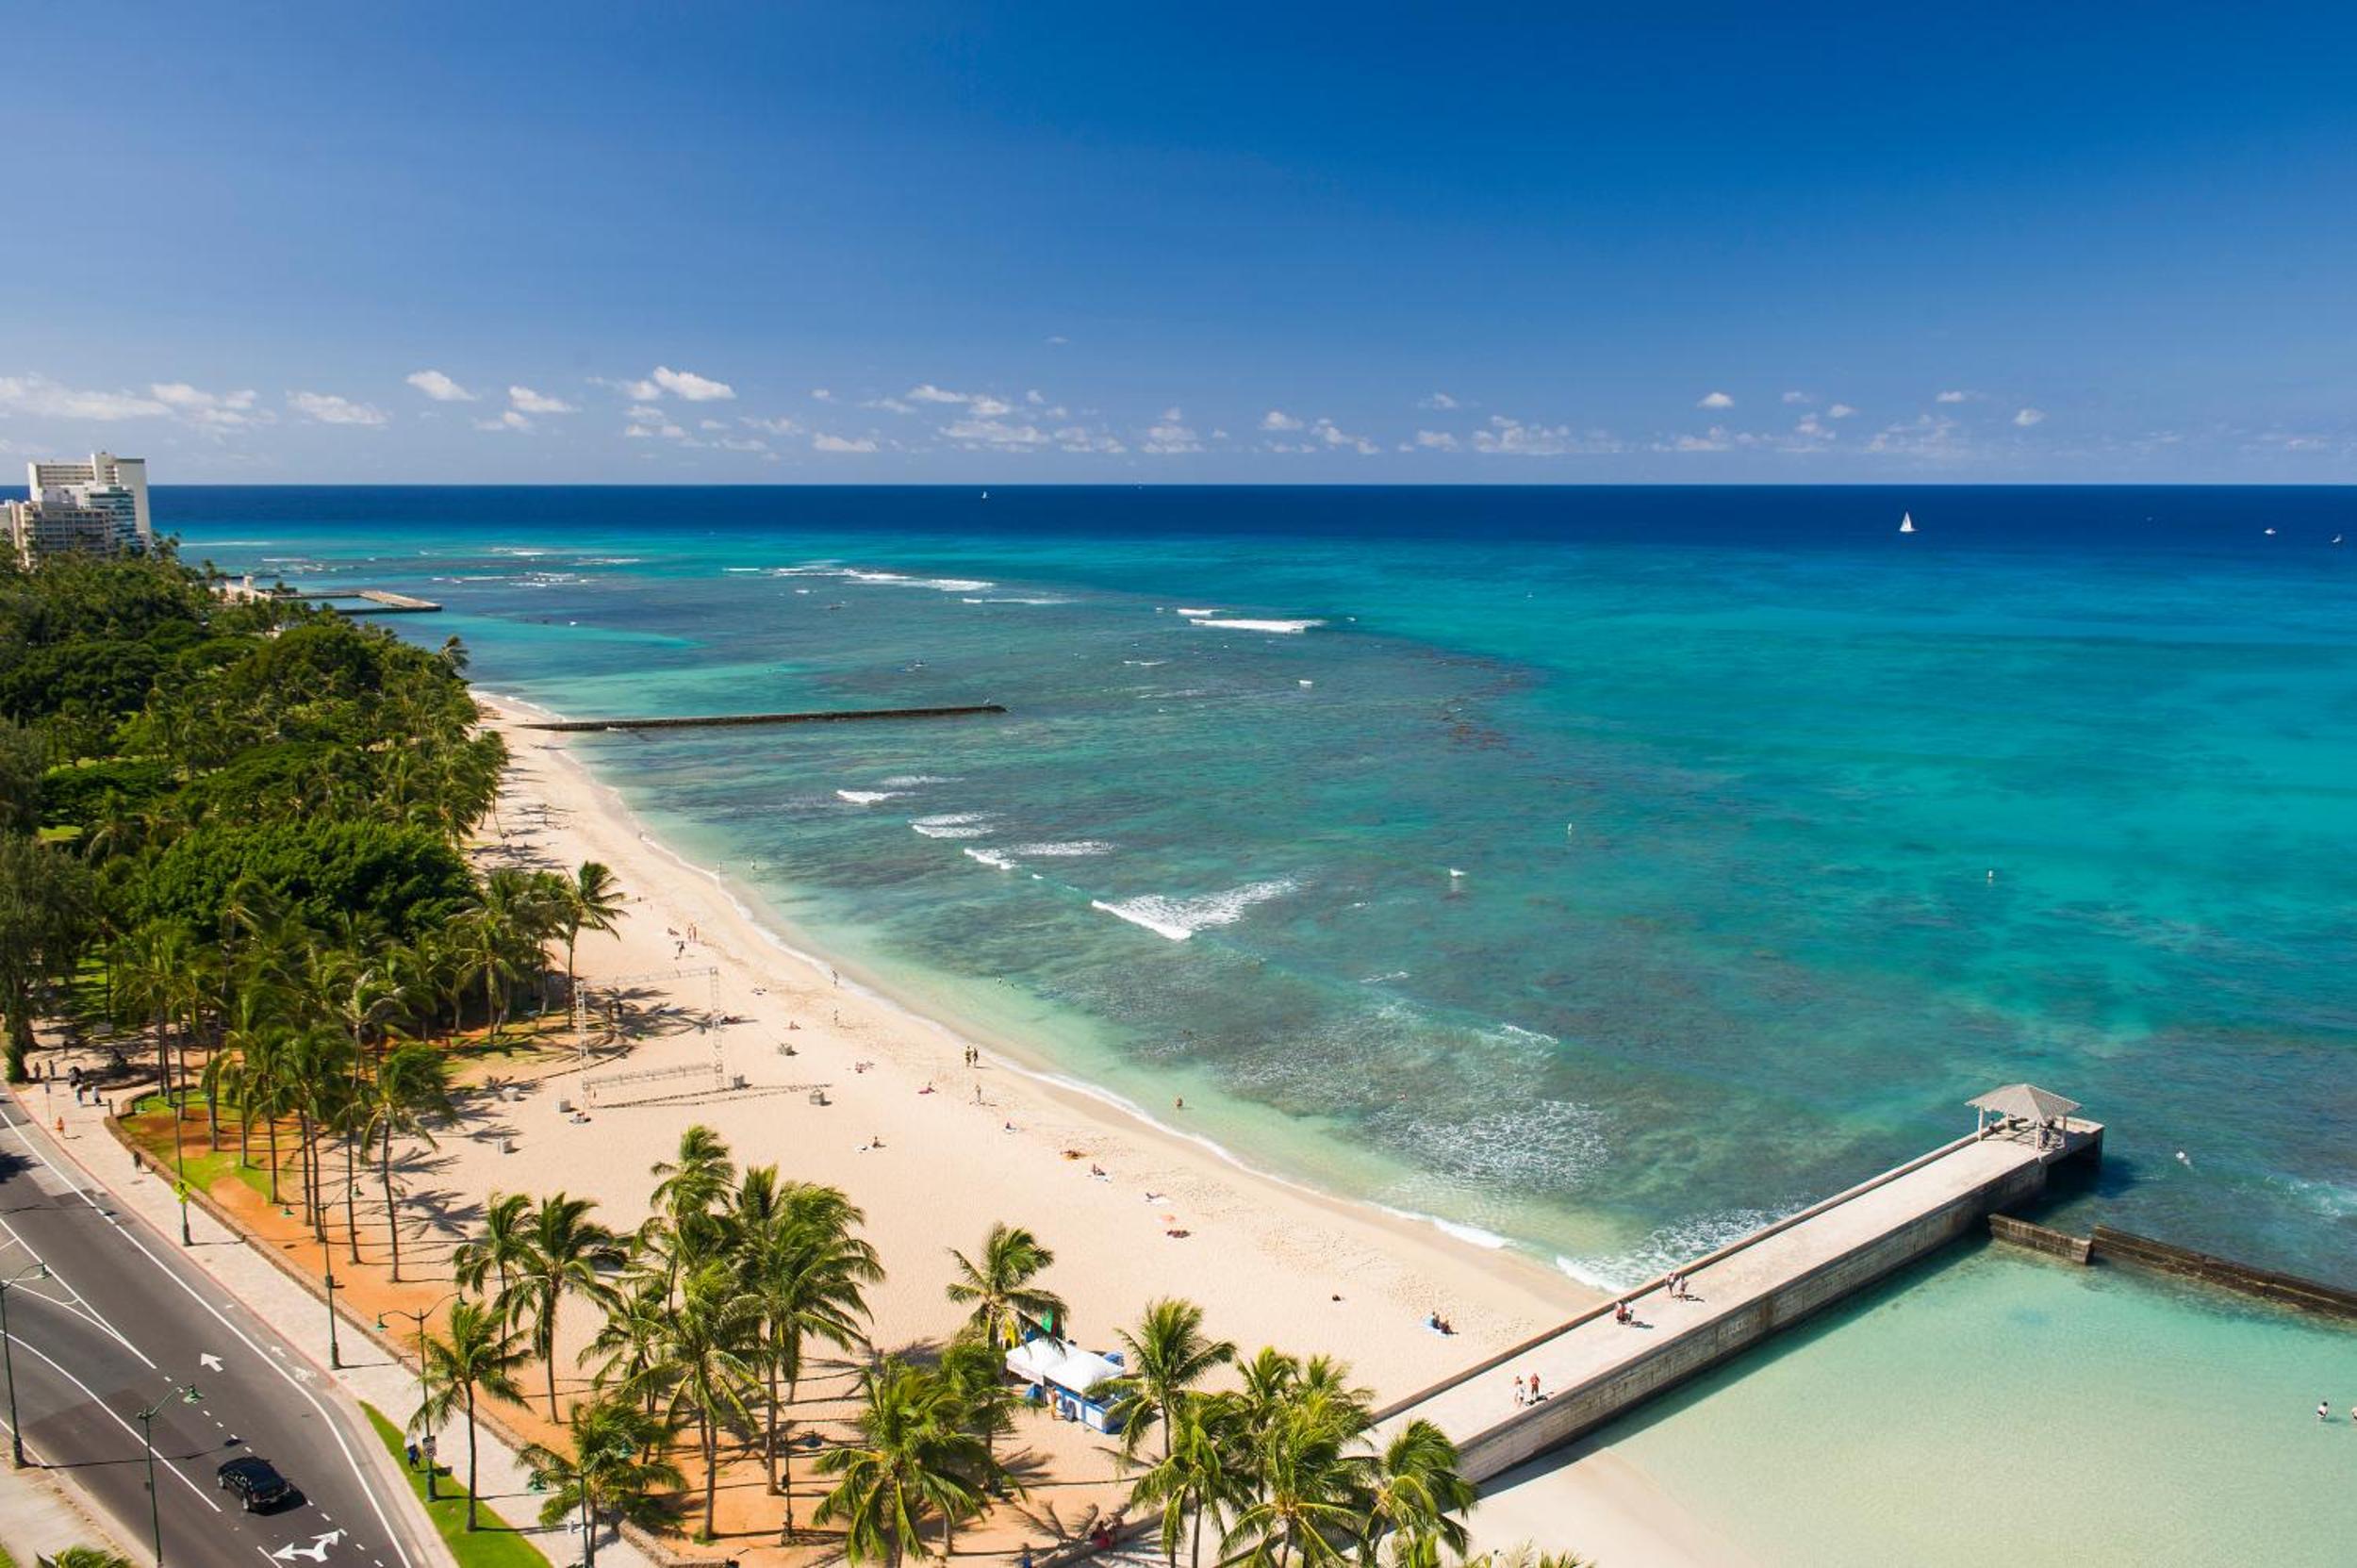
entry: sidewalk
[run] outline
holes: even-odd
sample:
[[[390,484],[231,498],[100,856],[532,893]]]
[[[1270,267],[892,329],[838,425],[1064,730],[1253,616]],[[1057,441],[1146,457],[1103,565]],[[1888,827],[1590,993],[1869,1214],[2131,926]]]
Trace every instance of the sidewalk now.
[[[0,1461],[0,1543],[20,1568],[32,1568],[37,1558],[53,1557],[69,1546],[83,1545],[119,1553],[136,1562],[141,1560],[145,1547],[134,1552],[124,1544],[120,1529],[86,1502],[79,1491],[59,1475],[35,1466],[18,1472]]]
[[[168,1239],[178,1235],[179,1209],[168,1179],[133,1171],[131,1156],[105,1127],[103,1105],[76,1103],[61,1080],[46,1095],[39,1081],[16,1086],[16,1101],[87,1178]],[[326,1314],[321,1302],[200,1207],[190,1205],[191,1258],[216,1281],[262,1316],[323,1371],[329,1362]],[[489,1428],[478,1426],[480,1498],[559,1568],[580,1561],[576,1531],[536,1524],[542,1496],[530,1491],[524,1468],[512,1451]],[[350,1400],[370,1404],[397,1426],[404,1425],[420,1401],[420,1384],[408,1367],[387,1349],[387,1337],[339,1312],[337,1335],[346,1367],[328,1376]],[[634,1543],[602,1536],[598,1550],[601,1568],[658,1568]],[[463,1484],[464,1433],[453,1430],[441,1436],[440,1456],[454,1483]],[[397,1461],[385,1454],[381,1473],[404,1494],[409,1482]],[[419,1533],[432,1550],[444,1550],[437,1533],[421,1522]],[[445,1554],[439,1568],[455,1568]]]

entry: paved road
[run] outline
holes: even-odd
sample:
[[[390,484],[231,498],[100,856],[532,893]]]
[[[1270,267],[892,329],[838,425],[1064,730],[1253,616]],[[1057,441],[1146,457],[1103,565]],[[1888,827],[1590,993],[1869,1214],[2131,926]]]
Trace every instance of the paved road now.
[[[104,1190],[86,1191],[78,1171],[15,1106],[0,1102],[0,1279],[46,1263],[52,1277],[10,1288],[7,1300],[17,1399],[28,1458],[71,1475],[111,1513],[125,1543],[148,1543],[152,1529],[138,1412],[164,1402],[154,1428],[164,1564],[181,1568],[435,1568],[442,1554],[421,1544],[429,1529],[356,1411],[348,1415],[324,1374],[188,1260],[177,1244],[115,1206]],[[300,1500],[271,1513],[247,1515],[216,1483],[216,1466],[244,1453],[270,1459],[301,1491]],[[193,1405],[171,1396],[192,1381],[202,1399]]]

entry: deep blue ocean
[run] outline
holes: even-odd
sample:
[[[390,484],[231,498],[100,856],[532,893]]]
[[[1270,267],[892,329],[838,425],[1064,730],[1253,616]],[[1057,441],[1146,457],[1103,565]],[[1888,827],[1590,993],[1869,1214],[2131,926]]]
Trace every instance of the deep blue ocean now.
[[[1969,1128],[1969,1096],[2022,1078],[2071,1096],[2110,1125],[2107,1172],[2075,1214],[2327,1278],[2357,1279],[2357,490],[2284,488],[161,488],[155,508],[193,556],[305,586],[382,586],[448,606],[387,623],[426,640],[463,636],[480,684],[576,718],[998,701],[1004,719],[598,736],[585,753],[684,853],[731,876],[783,922],[907,997],[1149,1108],[1183,1093],[1211,1132],[1259,1163],[1539,1253],[1589,1279],[1624,1279],[1837,1189]]]

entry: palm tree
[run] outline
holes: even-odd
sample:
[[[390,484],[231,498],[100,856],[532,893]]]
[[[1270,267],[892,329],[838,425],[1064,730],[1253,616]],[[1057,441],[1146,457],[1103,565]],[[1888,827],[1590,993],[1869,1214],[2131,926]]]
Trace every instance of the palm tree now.
[[[950,1301],[973,1306],[966,1327],[989,1342],[1010,1347],[1021,1343],[1027,1326],[1037,1324],[1052,1331],[1068,1313],[1064,1301],[1052,1292],[1030,1285],[1030,1281],[1052,1263],[1055,1256],[1026,1229],[1010,1227],[1002,1222],[994,1225],[986,1238],[979,1263],[951,1248],[958,1278],[946,1288]]]
[[[498,1302],[505,1300],[513,1276],[526,1265],[531,1256],[530,1234],[533,1202],[527,1194],[493,1195],[487,1206],[480,1234],[457,1247],[453,1256],[455,1284],[461,1289]],[[496,1279],[496,1292],[486,1292],[486,1282]]]
[[[993,1345],[971,1335],[958,1335],[944,1350],[935,1371],[955,1400],[955,1419],[961,1428],[983,1441],[986,1468],[976,1478],[994,1494],[1011,1479],[995,1460],[995,1438],[1012,1430],[1015,1398],[1008,1384],[1002,1352]]]
[[[583,1568],[594,1568],[598,1528],[606,1514],[647,1527],[660,1523],[665,1513],[656,1494],[684,1487],[684,1474],[663,1454],[673,1430],[666,1422],[626,1401],[606,1400],[578,1405],[570,1414],[566,1448],[562,1451],[534,1444],[520,1452],[534,1488],[547,1493],[538,1516],[543,1527],[554,1527],[577,1513],[583,1534]]]
[[[65,1547],[49,1560],[55,1568],[134,1568],[130,1559],[107,1549],[83,1545]]]
[[[1508,1548],[1491,1551],[1466,1557],[1461,1560],[1461,1568],[1596,1568],[1595,1561],[1574,1553],[1539,1550],[1526,1541]]]
[[[735,1166],[726,1143],[714,1129],[699,1124],[684,1129],[673,1159],[655,1163],[650,1173],[659,1179],[650,1197],[657,1216],[668,1226],[670,1248],[666,1274],[667,1287],[675,1287],[681,1271],[704,1260],[720,1243],[720,1228],[714,1223],[712,1210],[726,1197],[735,1178]],[[659,1245],[662,1237],[651,1233],[649,1239]]]
[[[891,1357],[863,1374],[855,1438],[819,1455],[815,1464],[823,1473],[840,1477],[813,1515],[816,1524],[841,1523],[846,1528],[846,1555],[853,1565],[878,1560],[894,1568],[911,1549],[921,1550],[921,1528],[935,1514],[950,1523],[978,1510],[982,1493],[975,1478],[988,1468],[981,1441],[958,1426],[955,1395],[936,1377]]]
[[[1245,1435],[1240,1401],[1230,1395],[1186,1393],[1164,1411],[1162,1461],[1140,1475],[1131,1492],[1131,1506],[1152,1508],[1159,1513],[1161,1543],[1168,1562],[1175,1568],[1178,1543],[1183,1538],[1190,1542],[1191,1562],[1199,1566],[1207,1516],[1243,1500],[1246,1491],[1242,1460]]]
[[[565,1296],[575,1293],[601,1303],[612,1297],[612,1289],[602,1277],[601,1269],[621,1263],[622,1252],[609,1230],[587,1217],[595,1202],[560,1193],[542,1200],[533,1212],[527,1232],[527,1251],[518,1271],[499,1299],[498,1307],[507,1321],[530,1327],[532,1348],[544,1364],[551,1420],[560,1420],[555,1389],[554,1346],[559,1312]]]
[[[669,1298],[659,1279],[639,1277],[606,1304],[604,1324],[580,1354],[581,1362],[598,1362],[592,1376],[593,1387],[639,1401],[651,1414],[671,1369],[663,1348],[672,1327]]]
[[[579,935],[585,931],[613,933],[625,908],[619,887],[610,868],[597,861],[584,861],[567,883],[558,914],[559,929],[564,938],[566,960],[566,1000],[569,1006],[575,994],[575,949]]]
[[[1394,1556],[1406,1560],[1439,1562],[1444,1550],[1451,1558],[1462,1558],[1468,1543],[1462,1516],[1475,1501],[1475,1488],[1459,1473],[1458,1452],[1453,1443],[1432,1422],[1413,1420],[1393,1436],[1376,1458],[1362,1560],[1373,1568],[1378,1544],[1386,1535],[1393,1537]]]
[[[434,1147],[429,1122],[453,1114],[448,1087],[448,1066],[442,1053],[430,1046],[408,1042],[387,1052],[377,1061],[373,1074],[363,1087],[364,1098],[358,1103],[362,1138],[374,1137],[378,1145],[379,1173],[387,1218],[391,1281],[400,1282],[400,1223],[392,1178],[392,1146],[396,1136],[414,1137]]]
[[[750,1421],[747,1395],[758,1384],[760,1311],[754,1297],[741,1290],[727,1265],[716,1261],[702,1264],[685,1279],[662,1351],[664,1368],[671,1380],[669,1411],[674,1420],[692,1418],[696,1423],[704,1467],[702,1535],[708,1539],[715,1533],[719,1429],[725,1424]]]
[[[770,1490],[785,1496],[783,1533],[790,1539],[794,1524],[790,1480],[782,1468],[786,1451],[781,1444],[782,1407],[796,1397],[806,1342],[816,1340],[847,1351],[863,1340],[860,1323],[868,1315],[863,1287],[884,1277],[873,1246],[852,1233],[865,1215],[839,1189],[779,1180],[775,1166],[746,1171],[730,1217],[739,1239],[742,1280],[762,1314],[763,1371],[766,1380],[767,1416],[765,1437]],[[785,1384],[786,1401],[779,1399],[780,1381]]]
[[[453,1413],[463,1413],[467,1436],[468,1477],[467,1531],[476,1529],[476,1411],[479,1395],[521,1404],[525,1397],[513,1374],[523,1358],[516,1330],[495,1311],[478,1302],[461,1300],[453,1304],[443,1335],[426,1338],[420,1378],[424,1397],[410,1423],[411,1433],[423,1434],[447,1424]]]
[[[1368,1392],[1349,1385],[1346,1367],[1326,1356],[1301,1360],[1266,1348],[1243,1367],[1243,1387],[1235,1396],[1238,1416],[1248,1437],[1240,1468],[1250,1488],[1222,1537],[1222,1550],[1232,1555],[1242,1543],[1244,1560],[1253,1568],[1314,1568],[1338,1561],[1351,1546],[1364,1540],[1373,1498],[1368,1476],[1375,1461],[1356,1447],[1373,1424]]]
[[[1169,1418],[1179,1399],[1215,1368],[1234,1361],[1235,1345],[1229,1341],[1210,1341],[1202,1331],[1204,1313],[1200,1305],[1175,1298],[1161,1298],[1149,1304],[1135,1335],[1124,1329],[1118,1335],[1127,1349],[1128,1374],[1117,1381],[1118,1401],[1112,1411],[1121,1422],[1124,1458],[1132,1460],[1147,1432],[1159,1424],[1165,1428],[1162,1458],[1170,1459]]]

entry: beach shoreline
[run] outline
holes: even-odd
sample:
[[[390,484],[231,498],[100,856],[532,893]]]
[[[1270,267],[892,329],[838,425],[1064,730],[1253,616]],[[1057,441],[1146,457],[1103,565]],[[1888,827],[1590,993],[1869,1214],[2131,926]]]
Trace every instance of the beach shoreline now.
[[[668,1152],[680,1129],[701,1120],[728,1136],[742,1164],[781,1163],[786,1176],[838,1184],[861,1205],[892,1278],[875,1295],[874,1344],[886,1350],[938,1343],[959,1321],[935,1281],[949,1246],[970,1247],[993,1219],[1030,1226],[1059,1255],[1049,1281],[1071,1301],[1081,1339],[1105,1345],[1157,1296],[1180,1295],[1203,1304],[1211,1329],[1250,1352],[1262,1344],[1345,1359],[1380,1401],[1524,1340],[1600,1296],[1530,1255],[1458,1237],[1433,1222],[1335,1196],[1273,1173],[1003,1038],[909,1006],[878,976],[849,973],[721,871],[697,865],[658,837],[560,734],[517,730],[535,706],[478,688],[475,695],[514,755],[492,857],[565,868],[594,858],[613,868],[631,903],[616,936],[585,935],[577,962],[589,993],[670,970],[702,970],[669,984],[681,1015],[708,1009],[726,1021],[709,1032],[686,1027],[633,1045],[628,1070],[693,1065],[704,1054],[736,1089],[666,1107],[585,1105],[594,1133],[560,1112],[554,1093],[503,1109],[513,1134],[458,1144],[452,1178],[465,1192],[564,1189],[598,1198],[610,1224],[633,1223],[645,1207],[645,1166]],[[1691,1521],[1666,1517],[1661,1495],[1640,1472],[1605,1455],[1560,1469],[1543,1486],[1550,1510],[1594,1524],[1552,1542],[1623,1562],[1716,1563],[1741,1560]],[[593,1142],[595,1168],[573,1157]]]

